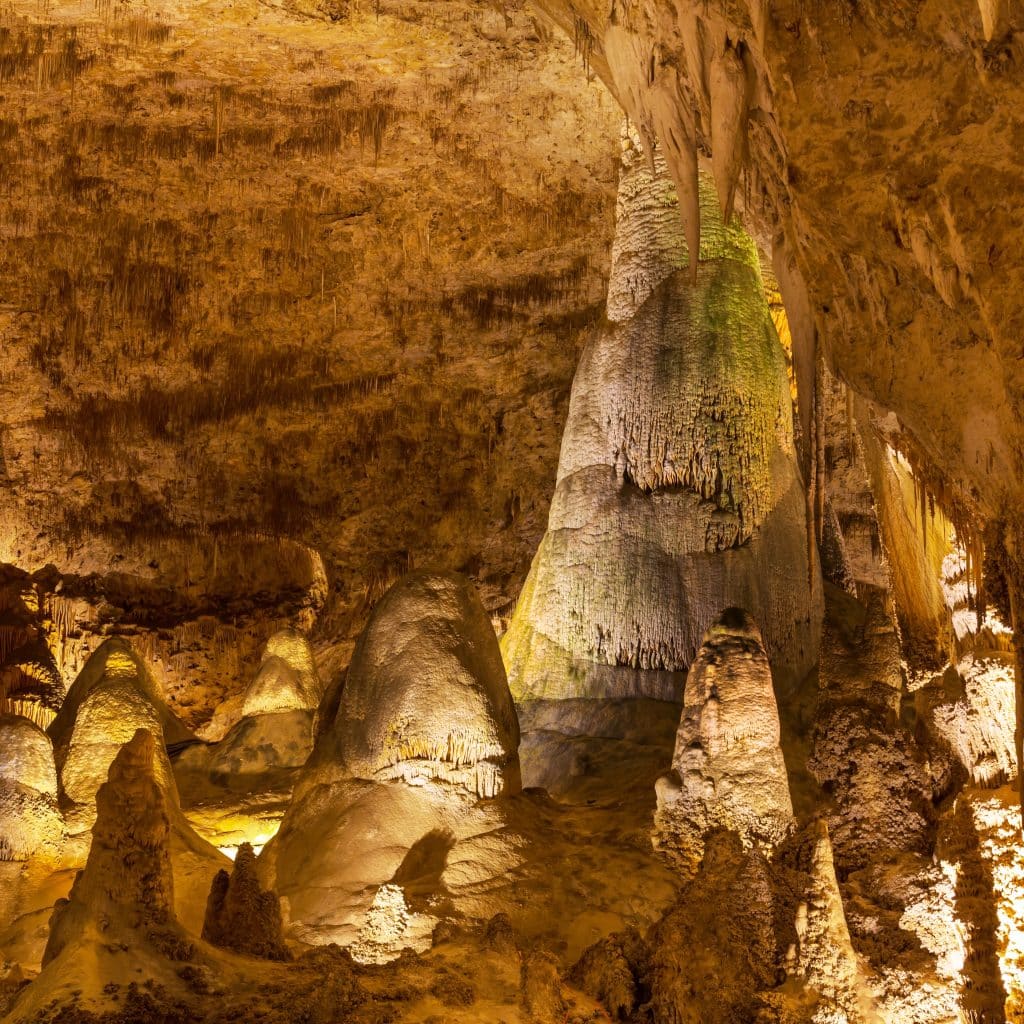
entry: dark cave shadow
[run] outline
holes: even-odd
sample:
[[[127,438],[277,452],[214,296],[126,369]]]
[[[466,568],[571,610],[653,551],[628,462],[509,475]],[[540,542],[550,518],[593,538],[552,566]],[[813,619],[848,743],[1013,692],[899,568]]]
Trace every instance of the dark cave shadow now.
[[[958,869],[954,899],[957,916],[965,925],[967,950],[962,975],[960,1003],[967,1024],[1006,1024],[1005,1007],[1006,995],[999,965],[997,941],[998,923],[993,876],[981,853],[979,838],[970,807],[966,801],[961,801],[954,815],[954,834],[959,848]]]
[[[428,899],[443,892],[442,877],[447,864],[448,856],[456,841],[453,833],[443,829],[436,829],[427,833],[414,843],[391,879],[391,883],[402,887],[410,901]]]

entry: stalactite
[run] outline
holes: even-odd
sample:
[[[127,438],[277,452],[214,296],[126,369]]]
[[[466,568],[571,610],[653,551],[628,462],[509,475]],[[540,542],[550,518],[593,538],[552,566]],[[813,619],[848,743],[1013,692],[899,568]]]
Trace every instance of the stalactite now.
[[[747,74],[742,57],[742,42],[735,49],[727,39],[725,49],[712,59],[710,72],[712,168],[725,222],[731,221],[736,188],[746,155],[746,137],[749,102]]]

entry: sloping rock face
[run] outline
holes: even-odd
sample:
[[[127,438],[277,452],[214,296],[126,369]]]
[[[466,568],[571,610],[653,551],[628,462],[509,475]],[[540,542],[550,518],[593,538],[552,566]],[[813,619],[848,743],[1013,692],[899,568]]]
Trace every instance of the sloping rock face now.
[[[2,716],[0,720],[0,848],[4,860],[26,860],[33,857],[52,862],[56,859],[64,838],[64,822],[57,803],[57,780],[52,743],[46,733],[27,719],[14,716]]]
[[[766,301],[755,244],[737,225],[722,221],[711,181],[702,178],[701,207],[706,218],[695,282],[676,266],[687,253],[663,213],[672,190],[663,166],[653,179],[635,148],[627,148],[620,203],[619,246],[610,287],[611,315],[625,319],[598,334],[584,352],[575,379],[548,526],[502,646],[514,695],[523,697],[638,696],[678,699],[681,675],[693,660],[705,631],[724,607],[744,606],[760,624],[774,670],[798,679],[814,664],[821,600],[817,566],[810,566],[804,489],[797,463],[785,360]],[[632,249],[656,253],[646,262],[631,254]]]
[[[426,912],[448,898],[466,912],[487,905],[486,892],[512,865],[502,799],[519,792],[518,724],[493,628],[469,581],[454,574],[416,572],[394,586],[378,605],[356,647],[335,719],[302,777],[279,830],[260,858],[262,875],[281,895],[292,936],[307,942],[350,944],[364,959],[388,959],[404,946],[426,947],[436,917]]]
[[[145,664],[126,640],[115,638],[103,643],[90,659],[70,689],[58,715],[48,731],[54,744],[62,791],[76,806],[84,821],[91,822],[95,797],[117,752],[141,727],[157,737],[157,773],[165,788],[176,794],[164,745],[188,741],[192,734],[170,710]]]
[[[689,872],[694,871],[703,853],[703,835],[715,828],[728,828],[740,835],[746,845],[759,845],[768,850],[782,842],[795,823],[780,741],[780,727],[770,668],[756,624],[742,610],[728,609],[709,630],[687,678],[682,713],[672,763],[673,773],[658,780],[658,806],[655,818],[655,845],[677,856]]]
[[[652,996],[649,1010],[655,1024],[723,1024],[735,1020],[754,1020],[764,1005],[761,994],[777,985],[785,959],[786,951],[795,936],[795,895],[784,876],[757,851],[744,849],[736,834],[720,830],[709,836],[707,852],[699,874],[681,893],[678,902],[649,933],[650,958],[647,980]]]
[[[246,842],[240,846],[231,873],[221,870],[215,877],[209,896],[201,937],[215,945],[271,960],[288,960],[292,956],[283,942],[280,907],[276,894],[260,889],[255,867],[255,855],[251,845]]]

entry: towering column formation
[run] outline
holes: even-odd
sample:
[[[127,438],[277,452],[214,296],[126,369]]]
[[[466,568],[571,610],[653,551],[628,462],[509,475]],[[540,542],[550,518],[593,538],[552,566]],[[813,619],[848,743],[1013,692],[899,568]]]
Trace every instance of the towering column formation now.
[[[774,846],[784,839],[794,821],[785,765],[780,747],[780,727],[769,665],[756,624],[742,610],[728,609],[709,630],[687,677],[682,715],[670,774],[658,780],[655,845],[679,856],[685,869],[695,871],[704,851],[704,834],[717,827],[737,832],[746,845]]]
[[[608,307],[610,323],[585,349],[575,377],[549,523],[503,643],[510,684],[516,698],[642,696],[679,699],[681,676],[695,656],[705,630],[725,607],[744,607],[760,622],[772,668],[799,678],[814,664],[821,613],[820,579],[809,564],[804,490],[794,450],[792,407],[784,356],[765,297],[755,245],[736,222],[723,222],[713,184],[701,177],[701,261],[691,283],[672,189],[659,159],[652,172],[634,143],[626,146],[620,191],[618,228]]]

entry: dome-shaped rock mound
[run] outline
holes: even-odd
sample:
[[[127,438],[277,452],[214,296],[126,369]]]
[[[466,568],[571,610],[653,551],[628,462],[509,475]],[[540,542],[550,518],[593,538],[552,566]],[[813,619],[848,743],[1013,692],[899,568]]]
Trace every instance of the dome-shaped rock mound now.
[[[28,719],[17,716],[2,716],[0,722],[0,843],[4,858],[19,861],[48,852],[52,858],[58,852],[64,833],[63,820],[57,805],[57,779],[52,744],[46,733]]]
[[[63,791],[74,803],[91,808],[99,788],[105,780],[108,768],[123,744],[132,739],[137,729],[144,728],[159,738],[160,747],[185,742],[193,738],[191,733],[167,706],[155,681],[142,659],[123,638],[113,638],[104,642],[89,659],[69,690],[65,702],[49,730],[54,746]],[[170,783],[170,771],[165,754],[157,752],[157,773],[163,784]]]
[[[299,710],[314,710],[318,707],[323,691],[307,638],[297,630],[285,629],[277,632],[268,639],[259,671],[246,691],[242,708],[242,717]]]
[[[4,751],[0,763],[0,780],[18,783],[45,795],[53,797],[57,796],[57,779],[52,742],[45,732],[28,719],[18,716],[9,715],[0,717],[0,750]]]
[[[518,758],[519,726],[493,626],[470,582],[454,573],[415,572],[396,584],[379,603],[355,649],[333,728],[333,739],[347,769],[357,778],[380,780],[402,778],[412,783],[422,779],[435,779],[461,785],[483,798],[516,791],[520,788]]]
[[[655,845],[681,853],[683,861],[693,868],[701,857],[704,834],[715,828],[726,828],[738,833],[746,845],[773,845],[784,839],[793,822],[793,812],[786,770],[780,746],[780,725],[769,663],[757,624],[743,611],[728,608],[710,628],[686,680],[683,707],[672,764],[673,772],[659,779]]]
[[[275,887],[286,910],[286,934],[303,942],[348,944],[363,959],[384,960],[406,947],[428,948],[438,906],[456,907],[458,913],[476,917],[494,914],[493,891],[507,883],[516,855],[516,843],[508,837],[510,802],[502,798],[520,791],[519,728],[493,628],[470,582],[455,574],[420,571],[401,580],[380,600],[355,649],[335,719],[300,778],[280,829],[260,856],[260,880]]]

